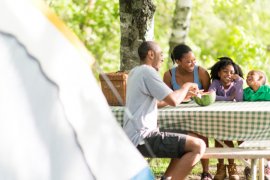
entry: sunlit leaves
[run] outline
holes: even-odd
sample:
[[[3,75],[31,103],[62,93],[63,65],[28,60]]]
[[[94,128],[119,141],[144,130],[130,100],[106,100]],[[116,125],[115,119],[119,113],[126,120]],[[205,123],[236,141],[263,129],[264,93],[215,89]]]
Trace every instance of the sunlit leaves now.
[[[270,35],[269,31],[270,27],[270,13],[269,9],[270,5],[270,0],[262,0],[258,1],[252,0],[193,0],[192,15],[188,43],[192,48],[196,55],[198,62],[206,68],[210,67],[216,60],[219,56],[229,56],[242,66],[245,73],[251,69],[260,69],[266,72],[270,80],[270,59],[270,52],[266,50],[270,43]],[[82,40],[98,61],[102,69],[106,72],[110,72],[119,70],[120,58],[120,37],[119,4],[119,0],[91,0],[95,3],[90,6],[90,0],[46,0],[46,1],[78,36]],[[155,15],[155,30],[154,28],[155,40],[162,46],[166,60],[170,61],[167,53],[169,47],[168,43],[171,30],[171,23],[174,10],[175,0],[153,0],[157,7]],[[161,73],[168,69],[169,67],[164,66]]]
[[[90,0],[47,0],[47,2],[60,16],[67,24],[78,36],[82,40],[86,46],[92,53],[95,57],[97,61],[105,72],[113,71],[117,71],[119,69],[120,57],[119,53],[120,45],[120,37],[119,14],[119,5],[117,0],[100,0],[94,1],[95,3],[90,6]]]
[[[266,29],[270,27],[270,23],[266,22],[266,17],[270,18],[270,13],[264,10],[267,3],[267,1],[261,1],[261,2],[250,0],[241,0],[221,1],[217,0],[211,1],[199,1],[192,1],[196,3],[193,12],[193,16],[191,26],[190,38],[192,39],[193,43],[200,47],[201,50],[199,58],[205,66],[209,67],[217,57],[224,56],[232,57],[242,68],[245,74],[251,69],[260,69],[266,72],[270,78],[269,70],[270,66],[266,63],[269,61],[269,54],[267,54],[266,48],[269,42],[265,37],[269,37],[269,33],[266,33]],[[262,19],[265,23],[261,23]]]

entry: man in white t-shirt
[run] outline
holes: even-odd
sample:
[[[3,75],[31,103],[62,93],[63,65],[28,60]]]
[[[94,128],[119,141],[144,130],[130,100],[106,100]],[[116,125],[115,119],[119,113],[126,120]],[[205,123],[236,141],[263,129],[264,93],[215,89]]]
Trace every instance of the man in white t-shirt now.
[[[163,61],[163,56],[162,51],[159,45],[152,41],[147,41],[142,43],[138,49],[138,53],[141,61],[141,65],[134,68],[130,71],[128,78],[126,104],[129,113],[125,113],[124,122],[124,130],[132,142],[143,155],[147,157],[161,157],[172,158],[172,159],[162,179],[184,179],[189,174],[193,167],[201,158],[206,148],[206,146],[204,142],[193,134],[187,134],[187,132],[161,132],[157,126],[157,118],[158,112],[157,107],[157,103],[175,106],[183,101],[184,98],[198,92],[197,84],[193,83],[186,83],[179,90],[173,91],[163,82],[158,73],[159,70]],[[187,93],[191,91],[194,93]]]

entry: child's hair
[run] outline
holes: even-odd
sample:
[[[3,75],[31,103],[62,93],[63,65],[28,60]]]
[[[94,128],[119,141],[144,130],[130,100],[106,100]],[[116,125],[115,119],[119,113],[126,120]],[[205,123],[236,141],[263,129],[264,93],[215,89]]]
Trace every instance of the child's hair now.
[[[220,77],[218,76],[218,72],[222,69],[229,65],[232,65],[234,67],[235,73],[236,74],[237,74],[241,77],[243,78],[243,73],[239,65],[235,64],[231,58],[227,57],[220,57],[218,62],[217,62],[209,69],[211,70],[210,75],[212,80],[216,79],[219,80],[220,80]]]
[[[262,76],[263,80],[262,78],[262,85],[265,85],[267,81],[266,76],[264,72],[259,70],[251,70],[257,73],[261,76]]]
[[[175,46],[171,54],[171,58],[173,62],[174,65],[175,61],[182,58],[184,54],[188,53],[189,52],[193,50],[188,46],[184,44],[180,44],[176,46]]]

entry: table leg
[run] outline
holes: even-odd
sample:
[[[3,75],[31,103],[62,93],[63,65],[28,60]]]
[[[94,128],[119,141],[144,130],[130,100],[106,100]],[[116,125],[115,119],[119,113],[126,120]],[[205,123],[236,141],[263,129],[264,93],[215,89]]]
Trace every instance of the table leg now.
[[[256,166],[258,159],[251,159],[251,180],[256,180],[257,176],[257,164]]]
[[[264,158],[260,158],[262,159],[259,159],[259,180],[264,180]]]

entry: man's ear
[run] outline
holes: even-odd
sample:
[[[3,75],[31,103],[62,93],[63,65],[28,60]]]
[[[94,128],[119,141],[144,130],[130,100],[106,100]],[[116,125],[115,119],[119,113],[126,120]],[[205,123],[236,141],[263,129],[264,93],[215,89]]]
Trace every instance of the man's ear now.
[[[154,51],[153,50],[149,50],[148,52],[148,56],[152,59],[154,58]]]

